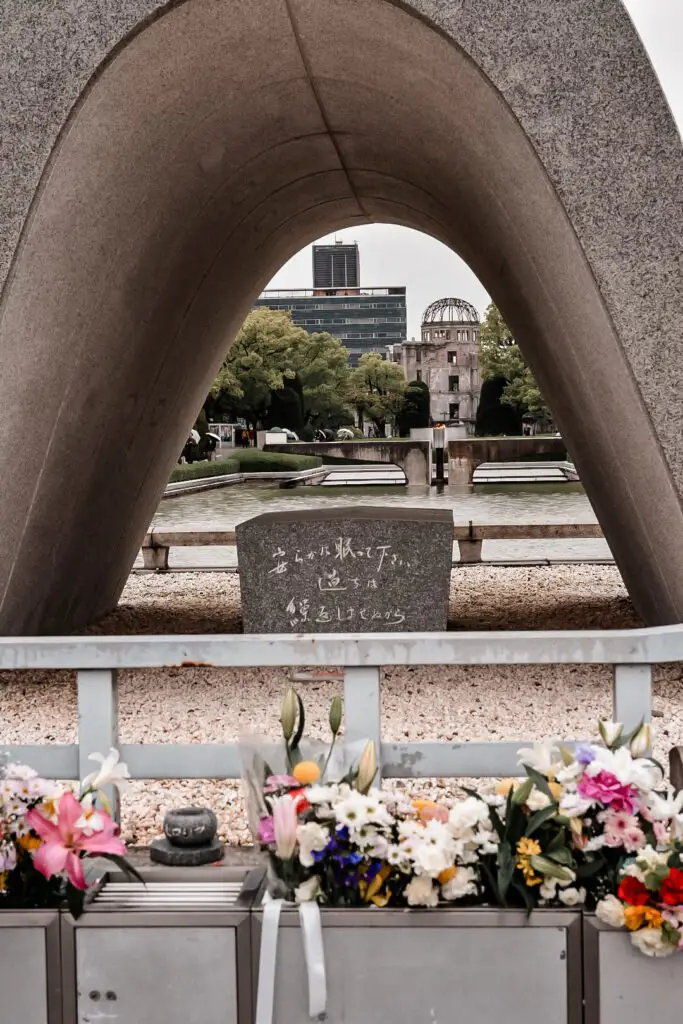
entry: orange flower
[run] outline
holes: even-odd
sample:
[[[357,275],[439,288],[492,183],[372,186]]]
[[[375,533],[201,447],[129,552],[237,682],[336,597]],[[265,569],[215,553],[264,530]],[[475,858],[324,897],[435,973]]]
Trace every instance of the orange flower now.
[[[310,761],[302,761],[295,765],[292,771],[292,775],[297,781],[303,785],[310,785],[318,781],[320,777],[320,769],[316,762]]]
[[[441,885],[445,885],[455,877],[457,873],[457,868],[454,866],[450,866],[452,867],[447,868],[438,875],[438,881]]]
[[[421,822],[426,823],[433,819],[444,823],[448,821],[448,809],[440,805],[434,801],[423,799],[414,799],[413,805]]]
[[[497,783],[495,790],[496,794],[499,796],[507,797],[510,791],[517,787],[518,783],[518,780],[513,778],[504,778]]]
[[[31,852],[39,848],[41,844],[41,839],[28,833],[17,838],[16,842],[22,849],[28,852]]]
[[[662,924],[662,915],[656,908],[644,906],[628,906],[624,908],[624,919],[626,927],[631,931],[637,931],[644,927],[649,928],[660,928]]]

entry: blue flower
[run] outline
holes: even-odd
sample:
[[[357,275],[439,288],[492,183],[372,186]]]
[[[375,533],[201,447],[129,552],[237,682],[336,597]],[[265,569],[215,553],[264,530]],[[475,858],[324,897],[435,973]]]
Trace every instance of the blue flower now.
[[[365,879],[369,884],[375,878],[381,869],[383,861],[376,859],[371,862],[365,874]]]
[[[583,743],[577,743],[574,751],[577,762],[583,765],[587,765],[595,760],[595,751],[591,745]]]

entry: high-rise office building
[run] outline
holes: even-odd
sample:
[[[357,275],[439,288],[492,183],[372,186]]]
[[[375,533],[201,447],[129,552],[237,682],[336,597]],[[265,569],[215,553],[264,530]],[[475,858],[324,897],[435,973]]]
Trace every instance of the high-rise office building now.
[[[332,245],[314,245],[312,258],[313,264],[313,290],[323,289],[350,288],[357,288],[360,283],[359,250],[357,244],[345,245],[340,241]]]
[[[362,355],[369,352],[376,352],[386,359],[387,346],[405,341],[407,328],[406,286],[361,288],[359,284],[359,257],[358,246],[338,243],[332,246],[313,246],[314,289],[266,290],[257,300],[254,306],[291,311],[293,322],[310,333],[327,332],[339,338],[348,350],[350,366],[356,366]]]

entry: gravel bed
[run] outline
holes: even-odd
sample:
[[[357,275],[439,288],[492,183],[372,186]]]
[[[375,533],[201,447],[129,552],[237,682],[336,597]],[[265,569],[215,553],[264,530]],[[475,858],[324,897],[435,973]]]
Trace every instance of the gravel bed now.
[[[439,740],[533,739],[552,734],[569,738],[590,736],[596,718],[610,712],[611,671],[605,666],[468,666],[447,668],[404,667],[385,670],[382,707],[384,736],[391,740]],[[300,673],[284,670],[187,668],[122,672],[119,676],[120,737],[122,742],[227,742],[246,733],[276,736],[280,700],[285,686]],[[609,566],[502,567],[482,565],[453,570],[449,628],[474,630],[589,628],[628,628],[640,625],[615,567]],[[100,634],[228,633],[241,631],[238,576],[228,573],[132,574],[117,609],[88,632]],[[76,707],[75,677],[69,672],[0,672],[0,743],[74,742]],[[240,783],[201,781],[134,782],[123,801],[123,835],[129,843],[144,844],[160,833],[164,812],[171,807],[195,803],[213,806],[219,817],[221,835],[232,844],[248,844],[251,839],[245,826]],[[671,745],[683,742],[683,671],[680,664],[658,668],[654,685],[658,756],[665,758]],[[296,681],[306,699],[312,735],[325,736],[327,708],[332,695],[341,690],[340,678],[318,678]],[[446,780],[424,780],[418,783],[395,783],[442,796],[455,793],[456,785]]]

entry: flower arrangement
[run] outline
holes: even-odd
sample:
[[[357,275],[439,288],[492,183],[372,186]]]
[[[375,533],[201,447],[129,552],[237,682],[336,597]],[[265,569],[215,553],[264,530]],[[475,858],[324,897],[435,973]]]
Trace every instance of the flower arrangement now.
[[[628,860],[622,869],[617,894],[608,894],[597,904],[596,913],[599,919],[613,927],[628,929],[634,946],[648,956],[663,957],[683,949],[683,846],[677,841],[673,847],[662,851],[648,845],[641,849],[636,857]]]
[[[529,912],[539,906],[586,906],[608,923],[629,928],[637,948],[656,956],[683,947],[683,795],[676,797],[665,787],[663,770],[648,754],[652,741],[651,727],[643,725],[627,735],[617,723],[599,722],[600,741],[570,748],[544,742],[519,751],[522,777],[484,786],[446,804],[409,798],[374,786],[377,769],[375,745],[368,742],[357,760],[341,759],[345,770],[339,779],[331,778],[332,753],[339,740],[342,718],[341,700],[335,698],[330,711],[331,746],[314,759],[303,755],[305,715],[301,697],[289,689],[282,706],[283,771],[274,772],[265,759],[254,759],[247,773],[257,839],[269,858],[271,894],[295,902],[315,901],[328,906],[434,907],[441,903],[525,908]]]
[[[43,908],[57,905],[65,898],[75,918],[83,912],[87,884],[83,866],[84,859],[95,856],[107,857],[128,874],[142,880],[125,859],[125,845],[119,837],[118,827],[112,819],[103,787],[112,783],[122,789],[129,772],[113,749],[108,756],[93,754],[91,759],[101,762],[101,768],[84,779],[79,797],[44,780],[29,766],[11,763],[0,766],[0,908]]]

